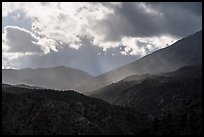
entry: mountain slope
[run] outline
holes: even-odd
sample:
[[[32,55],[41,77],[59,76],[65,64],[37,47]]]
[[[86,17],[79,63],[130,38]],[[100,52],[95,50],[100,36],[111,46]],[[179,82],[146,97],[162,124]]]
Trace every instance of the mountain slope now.
[[[119,135],[123,134],[146,135],[202,135],[202,67],[198,66],[190,67],[184,67],[174,72],[151,76],[146,78],[133,80],[134,76],[130,79],[128,78],[105,88],[107,92],[115,93],[116,98],[111,104],[117,104],[126,107],[115,106],[101,100],[86,96],[73,91],[66,92],[43,89],[39,89],[27,88],[28,86],[21,87],[4,84],[2,86],[2,132],[4,136],[9,134],[14,135],[65,135],[95,135],[93,134],[106,135],[112,134]],[[129,88],[124,88],[129,81]],[[118,88],[123,92],[117,92]],[[114,97],[109,94],[108,97]],[[121,95],[116,93],[122,93]]]
[[[87,92],[93,91],[99,89],[112,83],[117,82],[122,79],[128,76],[137,74],[139,75],[148,73],[153,74],[165,72],[174,71],[179,68],[183,66],[192,65],[197,65],[202,63],[202,29],[201,31],[180,40],[170,46],[163,49],[161,49],[140,59],[139,60],[129,64],[121,67],[117,69],[106,73],[92,79],[92,80],[85,82],[82,84],[78,86],[77,90],[82,92],[88,94]]]
[[[152,121],[151,126],[150,126],[142,131],[150,134],[157,135],[202,135],[202,66],[200,65],[198,66],[189,66],[183,67],[173,72],[166,73],[162,73],[157,75],[149,76],[146,78],[138,80],[138,79],[133,80],[134,76],[127,78],[116,83],[112,84],[97,91],[93,91],[91,96],[102,99],[112,104],[132,108],[139,112],[147,114],[149,119]]]
[[[183,67],[174,72],[166,73],[152,76],[142,80],[122,81],[113,84],[94,92],[91,96],[94,97],[100,98],[112,104],[117,105],[133,108],[139,111],[144,113],[149,114],[154,117],[158,117],[162,115],[162,113],[170,110],[181,105],[186,104],[193,102],[198,102],[202,100],[202,66],[189,66],[187,67]]]
[[[147,117],[147,116],[134,110],[127,108],[112,105],[99,99],[88,97],[73,91],[65,92],[61,92],[52,90],[44,89],[35,89],[21,88],[13,86],[3,86],[6,88],[2,88],[2,130],[3,134],[20,135],[76,135],[113,134],[119,135],[122,134],[141,134],[141,130],[148,127],[150,122]]]
[[[59,67],[49,68],[27,69],[13,70],[15,69],[3,69],[2,72],[2,81],[3,83],[14,84],[26,84],[41,87],[45,88],[60,89],[66,90],[67,89],[73,89],[75,86],[77,84],[90,79],[92,78],[92,76],[85,72],[77,69],[74,69],[62,66],[57,66]]]

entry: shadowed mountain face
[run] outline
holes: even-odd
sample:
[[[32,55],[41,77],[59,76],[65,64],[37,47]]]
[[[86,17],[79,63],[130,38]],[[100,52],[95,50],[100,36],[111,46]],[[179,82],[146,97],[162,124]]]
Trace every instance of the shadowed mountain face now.
[[[147,116],[134,110],[127,108],[112,105],[99,99],[88,97],[73,91],[65,92],[61,92],[52,90],[44,89],[32,89],[6,85],[4,83],[2,90],[2,130],[3,134],[20,135],[84,135],[91,134],[89,135],[100,134],[100,135],[107,134],[142,134],[142,130],[148,127],[150,122],[147,117]]]
[[[150,114],[154,117],[160,117],[163,113],[182,105],[190,104],[193,102],[201,102],[202,98],[202,66],[190,66],[188,67],[183,67],[174,72],[173,72],[150,76],[141,80],[136,80],[126,81],[127,78],[116,83],[112,84],[97,91],[93,91],[91,96],[93,97],[100,98],[112,104],[117,105],[133,108],[143,113]]]
[[[58,89],[62,89],[64,90],[69,89],[73,89],[75,86],[77,84],[90,79],[92,78],[92,76],[85,72],[77,69],[68,68],[63,66],[58,66],[60,67],[48,68],[28,69],[12,70],[14,69],[3,69],[2,72],[2,81],[3,83],[14,84],[26,84],[41,87],[45,88]]]
[[[174,71],[179,68],[183,66],[194,65],[198,65],[202,63],[202,31],[200,31],[196,33],[180,40],[168,47],[159,50],[140,59],[139,60],[132,63],[124,66],[117,69],[101,75],[83,83],[77,87],[77,90],[83,93],[85,93],[99,89],[108,85],[112,83],[117,82],[125,77],[137,74],[139,75],[144,74],[150,73],[151,74],[156,74],[158,73]]]
[[[112,84],[97,91],[93,91],[91,96],[102,99],[112,104],[126,107],[134,109],[139,112],[147,114],[149,119],[153,122],[151,127],[146,129],[147,131],[157,135],[191,135],[193,134],[198,135],[202,135],[202,66],[189,66],[187,67],[183,67],[174,72],[160,74],[158,75],[147,76],[146,78],[138,80],[138,79],[133,80],[134,76],[129,77],[124,79],[119,82]]]
[[[93,93],[99,93],[97,94],[91,95],[96,98],[92,98],[73,91],[59,91],[44,89],[35,89],[25,85],[19,87],[6,84],[2,84],[2,130],[3,134],[28,135],[93,135],[133,135],[202,135],[202,66],[188,66],[180,68],[176,71],[167,73],[163,73],[156,75],[143,75],[138,79],[139,76],[132,76],[124,79],[117,83],[112,84]],[[100,98],[104,100],[96,99]]]

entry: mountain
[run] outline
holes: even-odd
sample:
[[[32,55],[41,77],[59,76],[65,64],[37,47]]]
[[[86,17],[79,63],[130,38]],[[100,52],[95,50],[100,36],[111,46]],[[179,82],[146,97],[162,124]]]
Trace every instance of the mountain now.
[[[99,99],[92,98],[78,93],[73,91],[66,92],[62,91],[58,91],[46,89],[37,89],[23,88],[15,86],[9,86],[4,84],[2,91],[2,134],[5,135],[96,135],[94,134],[103,135],[109,135],[113,134],[117,135],[128,134],[128,135],[135,134],[143,134],[142,129],[145,129],[149,127],[150,122],[147,117],[147,116],[132,109],[113,105]]]
[[[134,62],[111,71],[96,77],[79,85],[76,89],[77,90],[88,95],[88,91],[89,92],[99,89],[108,85],[112,83],[117,82],[124,78],[132,75],[151,74],[156,74],[158,73],[174,71],[179,68],[183,66],[193,65],[197,65],[202,63],[202,30],[198,32],[180,40],[176,42],[170,46],[167,47],[159,50],[140,59]]]
[[[6,92],[14,94],[18,94],[27,93],[29,91],[33,91],[31,90],[25,90],[28,89],[37,89],[35,90],[40,89],[45,89],[43,88],[38,87],[34,86],[31,86],[23,84],[15,85],[11,85],[3,83],[2,84],[2,90],[3,88],[5,93]],[[15,89],[17,88],[21,88],[23,90],[18,90],[17,93]]]
[[[62,66],[57,66],[59,67],[47,68],[43,68],[31,69],[29,68],[17,70],[13,69],[2,69],[2,81],[3,83],[14,84],[25,84],[40,87],[44,88],[59,89],[65,90],[68,89],[73,89],[75,86],[77,84],[90,79],[93,77],[87,73],[83,71],[78,69],[74,69]]]
[[[43,89],[43,88],[35,86],[29,86],[25,84],[19,84],[15,86],[18,87],[27,88],[34,89]]]
[[[134,109],[139,112],[148,115],[148,118],[152,121],[152,125],[146,129],[147,132],[156,135],[191,135],[193,134],[198,135],[202,135],[202,65],[196,66],[189,66],[183,67],[173,72],[165,73],[161,73],[157,75],[153,75],[139,80],[137,79],[133,80],[134,76],[129,77],[116,83],[112,84],[97,91],[93,91],[91,96],[94,97],[99,98],[114,105],[117,105]]]
[[[30,88],[26,85],[21,86],[15,85],[2,84],[2,134],[5,135],[202,135],[202,66],[189,66],[183,67],[173,72],[156,74],[152,75],[150,74],[139,76],[137,75],[128,77],[118,82],[101,89],[91,97],[84,95],[74,91],[59,91],[48,89],[40,89]]]
[[[151,115],[151,117],[160,117],[163,113],[182,105],[189,104],[197,102],[202,102],[202,66],[187,66],[181,68],[176,71],[167,73],[163,73],[150,77],[140,80],[132,80],[130,81],[122,80],[119,82],[112,84],[97,91],[93,91],[91,96],[102,99],[112,104],[117,105],[133,108],[138,111],[144,113]]]

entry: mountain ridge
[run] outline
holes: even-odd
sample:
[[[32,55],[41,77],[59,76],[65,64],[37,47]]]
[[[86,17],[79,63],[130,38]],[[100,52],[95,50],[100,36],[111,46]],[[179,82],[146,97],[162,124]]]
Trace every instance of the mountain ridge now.
[[[181,104],[194,100],[202,100],[201,96],[202,90],[202,68],[201,64],[196,66],[186,66],[179,69],[173,72],[166,73],[155,75],[152,77],[148,77],[141,80],[124,81],[122,80],[116,83],[112,84],[97,91],[93,91],[91,96],[102,99],[105,101],[115,105],[119,105],[137,109],[138,111],[143,112],[148,114],[157,115],[158,112],[162,113],[162,109],[166,109],[168,110],[171,105],[175,107],[174,103]]]
[[[106,86],[112,83],[117,82],[126,77],[131,75],[138,74],[138,75],[147,73],[154,74],[164,72],[174,71],[179,68],[183,66],[190,65],[194,65],[202,63],[202,30],[200,30],[200,31],[179,40],[173,44],[163,49],[158,50],[136,61],[118,68],[93,78],[93,79],[87,82],[84,82],[75,89],[83,93],[87,93],[101,88]]]
[[[12,86],[6,88],[2,88],[2,126],[3,134],[18,135],[45,135],[55,134],[60,135],[101,135],[136,134],[140,134],[140,129],[147,127],[149,122],[146,115],[143,114],[131,109],[112,105],[102,100],[90,97],[84,95],[74,91],[60,92],[55,90],[43,89],[29,89]]]
[[[84,71],[63,66],[55,66],[57,67],[49,68],[38,68],[34,69],[30,68],[18,69],[19,70],[11,69],[2,69],[2,81],[3,83],[14,84],[26,84],[39,87],[46,88],[60,89],[62,90],[73,89],[77,83],[80,83],[85,80],[91,79],[93,76],[89,74]]]

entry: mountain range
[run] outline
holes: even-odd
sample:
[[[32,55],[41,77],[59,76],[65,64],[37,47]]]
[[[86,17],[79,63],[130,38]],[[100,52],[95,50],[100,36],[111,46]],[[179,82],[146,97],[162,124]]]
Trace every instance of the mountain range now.
[[[140,59],[134,62],[111,71],[93,78],[89,81],[87,81],[79,85],[76,89],[76,90],[82,92],[80,93],[90,94],[87,92],[90,92],[99,89],[108,85],[112,83],[117,82],[126,77],[133,75],[137,75],[148,74],[148,73],[153,74],[164,72],[174,71],[183,66],[194,65],[198,65],[202,63],[202,31],[200,31],[180,40],[170,46],[167,47],[159,50]]]
[[[99,89],[108,85],[112,83],[117,82],[126,77],[133,75],[157,74],[157,73],[173,71],[183,66],[192,65],[197,65],[202,63],[202,29],[201,31],[180,40],[168,47],[161,49],[138,60],[134,62],[119,68],[98,76],[94,77],[87,73],[83,71],[78,69],[74,69],[62,66],[51,68],[45,68],[31,69],[29,68],[17,70],[13,69],[2,69],[2,82],[10,84],[24,84],[46,88],[66,90],[71,89],[77,90],[79,92],[87,95],[92,91]]]
[[[202,100],[202,66],[187,66],[181,68],[176,71],[157,75],[149,76],[143,79],[137,80],[126,80],[127,78],[116,83],[112,84],[97,91],[93,91],[91,96],[102,99],[112,104],[117,105],[133,108],[139,111],[150,115],[153,117],[157,117],[161,115],[163,110],[165,112],[170,109],[177,107],[182,104],[186,104],[194,100],[194,101],[198,100]]]
[[[196,33],[180,40],[168,47],[161,49],[134,62],[98,76],[94,77],[83,71],[62,66],[51,68],[27,69],[16,70],[10,69],[2,70],[2,134],[5,135],[202,135],[202,40],[202,30]]]
[[[2,82],[4,83],[13,84],[11,85],[25,84],[40,87],[44,88],[57,89],[65,90],[68,89],[73,89],[77,84],[82,82],[83,81],[93,78],[91,75],[81,70],[77,69],[70,68],[63,66],[57,66],[59,67],[47,68],[41,68],[33,69],[27,68],[18,70],[12,69],[2,69]]]
[[[46,89],[36,89],[24,88],[10,85],[10,86],[3,84],[2,93],[2,130],[3,134],[16,135],[51,135],[55,134],[60,135],[77,135],[98,134],[102,135],[107,134],[140,134],[140,129],[147,127],[149,122],[146,116],[141,113],[134,110],[123,107],[112,105],[104,101],[86,96],[73,91],[58,91]]]
[[[187,67],[183,67],[173,72],[156,75],[139,80],[129,80],[131,81],[121,80],[120,82],[107,86],[89,97],[73,91],[59,91],[47,89],[39,89],[15,86],[4,84],[2,86],[2,130],[3,134],[16,135],[51,135],[55,134],[60,135],[139,135],[202,135],[202,66],[189,66]]]

